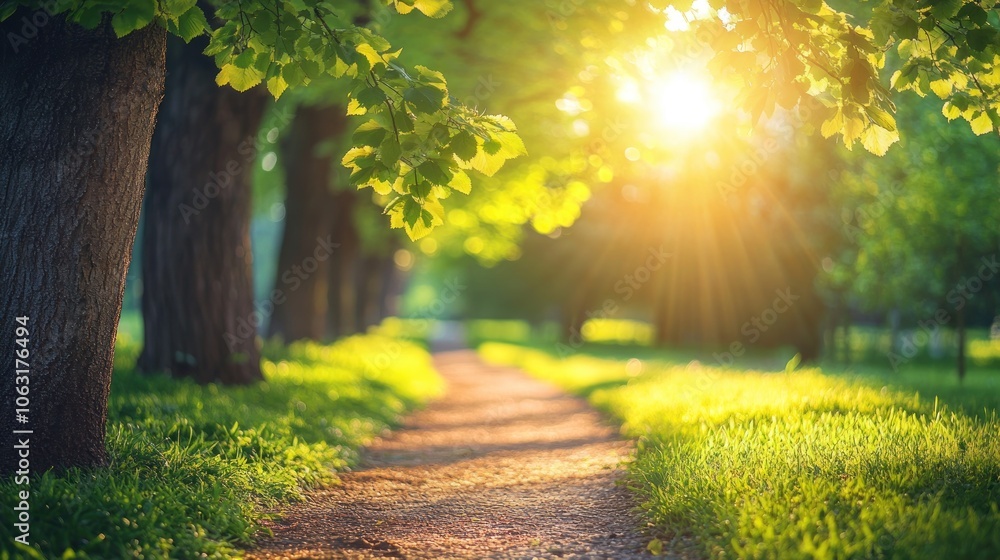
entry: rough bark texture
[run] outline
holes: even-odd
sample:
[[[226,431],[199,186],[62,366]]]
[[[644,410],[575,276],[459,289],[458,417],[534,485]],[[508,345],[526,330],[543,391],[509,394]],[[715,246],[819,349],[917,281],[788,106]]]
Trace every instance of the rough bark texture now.
[[[330,190],[331,166],[336,164],[330,154],[320,155],[317,150],[326,139],[345,133],[347,123],[345,111],[341,106],[319,107],[302,106],[298,109],[290,129],[288,139],[282,146],[286,172],[286,217],[275,282],[275,288],[283,293],[285,303],[277,304],[269,326],[269,336],[278,336],[289,342],[302,339],[322,340],[326,334],[330,264],[330,257],[337,258],[337,254],[330,255],[320,241],[331,235],[332,212],[331,207],[333,195]],[[318,268],[309,273],[302,270],[303,264],[321,258]]]
[[[156,111],[163,92],[164,32],[152,26],[117,40],[108,25],[92,32],[66,23],[59,17],[51,17],[35,36],[15,49],[6,40],[0,60],[0,309],[4,312],[0,351],[9,369],[0,379],[3,400],[0,442],[4,450],[0,475],[15,471],[13,447],[21,437],[30,439],[30,470],[102,465],[106,460],[104,438],[114,345],[126,275],[140,211],[147,160]],[[19,316],[28,316],[29,403],[26,424],[15,421],[15,404],[15,320]],[[21,16],[32,12],[23,10],[0,25],[0,36],[20,32]],[[30,435],[13,435],[16,429],[34,430]]]
[[[171,39],[168,51],[166,91],[153,141],[143,237],[143,284],[144,348],[138,363],[143,371],[165,371],[179,377],[192,377],[200,382],[249,383],[261,378],[255,328],[264,318],[254,309],[249,231],[252,166],[255,162],[257,135],[266,99],[258,92],[238,93],[228,87],[217,87],[213,78],[217,72],[212,59],[201,54],[206,44],[200,39],[187,44]]]

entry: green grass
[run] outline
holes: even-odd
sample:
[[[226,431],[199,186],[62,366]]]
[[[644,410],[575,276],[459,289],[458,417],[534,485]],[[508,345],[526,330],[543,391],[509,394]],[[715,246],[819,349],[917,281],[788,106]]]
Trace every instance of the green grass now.
[[[0,557],[59,558],[67,549],[89,558],[226,558],[238,555],[258,532],[269,508],[301,497],[304,488],[337,481],[333,469],[342,469],[356,461],[358,448],[397,422],[402,414],[437,394],[443,388],[426,351],[416,344],[371,334],[349,338],[330,346],[307,344],[266,348],[263,368],[267,381],[250,387],[202,386],[161,376],[140,376],[132,370],[139,347],[124,335],[118,345],[110,400],[107,444],[111,460],[109,468],[43,474],[31,484],[31,536],[34,552],[14,549],[11,523],[0,525]],[[9,481],[0,482],[0,495],[14,497],[16,487]]]
[[[602,357],[590,356],[587,348],[567,359],[558,359],[551,351],[488,342],[479,349],[488,360],[517,365],[582,395],[621,421],[624,433],[637,440],[636,456],[630,467],[630,482],[642,498],[642,507],[662,538],[677,532],[694,536],[709,558],[806,558],[995,559],[1000,557],[1000,479],[1000,372],[973,368],[964,386],[959,387],[952,372],[921,365],[894,375],[870,366],[860,371],[805,369],[788,373],[729,369],[657,360],[650,349],[641,349],[643,357],[629,363],[629,351],[602,349]]]

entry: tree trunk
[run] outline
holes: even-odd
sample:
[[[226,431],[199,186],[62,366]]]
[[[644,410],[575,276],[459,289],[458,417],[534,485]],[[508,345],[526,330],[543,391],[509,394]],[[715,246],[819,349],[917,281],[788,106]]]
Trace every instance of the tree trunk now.
[[[390,242],[388,254],[382,258],[382,278],[380,282],[378,315],[380,324],[386,318],[397,313],[396,304],[396,300],[402,290],[400,286],[400,277],[395,263],[394,254],[398,247],[398,243],[394,240]]]
[[[333,339],[349,336],[358,332],[355,320],[356,292],[355,273],[359,242],[353,219],[353,207],[355,195],[352,191],[340,191],[333,194],[331,201],[333,218],[332,227],[332,239],[338,246],[338,253],[331,262],[329,285],[328,332]]]
[[[369,254],[362,257],[359,270],[357,291],[358,295],[356,323],[363,332],[381,321],[380,309],[383,290],[381,285],[383,278],[384,257],[377,254]]]
[[[164,32],[153,25],[118,40],[107,24],[91,32],[53,16],[35,37],[0,54],[0,224],[0,310],[4,312],[0,351],[11,367],[19,346],[15,341],[16,317],[27,316],[27,367],[26,380],[18,379],[10,368],[0,379],[4,404],[0,442],[4,450],[0,476],[18,470],[16,446],[20,440],[30,440],[30,471],[38,472],[52,468],[97,466],[106,463],[105,430],[115,337],[121,310],[125,278],[140,212],[146,164],[157,107],[163,92]],[[22,10],[0,25],[0,37],[19,32],[18,23],[30,11]],[[27,407],[15,404],[16,387],[27,387]],[[16,421],[15,408],[25,408],[26,424]],[[13,430],[32,430],[32,434],[14,434]]]
[[[336,164],[330,155],[320,155],[317,150],[326,139],[344,134],[348,125],[345,110],[341,106],[319,107],[302,106],[297,111],[289,132],[288,140],[282,146],[286,172],[286,216],[275,285],[284,297],[284,303],[277,304],[269,326],[269,336],[279,336],[288,342],[303,339],[321,340],[326,334],[330,266],[329,259],[338,257],[326,250],[331,236],[331,167]],[[322,258],[317,267],[313,262]]]
[[[144,372],[164,371],[178,377],[191,377],[202,383],[246,384],[261,379],[256,330],[266,312],[254,310],[249,232],[252,167],[256,156],[256,137],[266,101],[258,91],[239,93],[228,87],[217,87],[214,80],[217,71],[210,57],[203,56],[204,40],[199,38],[186,45],[172,38],[169,46],[166,90],[152,146],[142,248],[144,347],[138,363]]]

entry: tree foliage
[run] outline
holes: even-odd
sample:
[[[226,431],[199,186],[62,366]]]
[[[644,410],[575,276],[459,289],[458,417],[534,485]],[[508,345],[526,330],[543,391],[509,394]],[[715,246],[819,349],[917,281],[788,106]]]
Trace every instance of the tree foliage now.
[[[214,58],[219,70],[216,82],[243,92],[264,82],[275,99],[288,90],[328,77],[348,81],[348,114],[370,116],[343,162],[352,169],[351,183],[395,195],[386,208],[393,227],[403,227],[411,238],[420,238],[444,220],[441,201],[455,191],[466,194],[472,189],[468,169],[491,175],[509,159],[526,153],[512,121],[500,115],[484,115],[451,99],[444,75],[423,66],[405,67],[387,39],[352,20],[359,6],[309,0],[220,2],[213,6],[213,13],[207,15],[194,0],[159,2],[153,0],[83,1],[57,0],[44,8],[88,28],[96,28],[108,17],[119,38],[153,23],[187,40],[206,33],[211,36],[205,54]],[[451,4],[442,0],[389,0],[401,14],[416,10],[430,17],[444,16]],[[35,7],[39,2],[7,2],[0,7],[0,20],[10,17],[20,5]]]
[[[791,109],[812,97],[825,108],[826,118],[821,128],[824,136],[840,135],[848,148],[858,141],[868,150],[882,156],[898,138],[891,92],[911,90],[922,96],[932,92],[943,101],[942,111],[950,119],[967,119],[975,133],[982,134],[1000,127],[1000,20],[994,0],[884,0],[874,5],[859,2],[839,8],[820,0],[710,0],[698,10],[689,0],[660,3],[666,13],[688,20],[696,37],[715,52],[709,66],[717,76],[731,78],[744,89],[744,105],[754,118],[771,114],[776,106]]]

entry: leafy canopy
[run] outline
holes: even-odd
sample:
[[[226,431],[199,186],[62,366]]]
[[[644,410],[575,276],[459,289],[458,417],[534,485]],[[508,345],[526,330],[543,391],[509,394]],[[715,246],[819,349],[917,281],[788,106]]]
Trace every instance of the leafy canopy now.
[[[636,49],[666,23],[682,24],[712,55],[709,68],[718,80],[736,84],[743,93],[742,104],[755,121],[781,107],[791,109],[808,105],[820,109],[823,136],[840,135],[848,148],[858,142],[880,156],[899,138],[891,92],[907,91],[940,97],[944,116],[968,121],[976,135],[1000,128],[1000,18],[996,0],[882,0],[874,2],[807,0],[654,0],[650,2],[597,0],[573,4],[567,14],[590,12],[623,16],[605,21]],[[393,227],[402,227],[411,238],[419,238],[444,221],[442,201],[455,191],[465,194],[471,190],[470,169],[491,176],[507,161],[527,152],[512,122],[505,117],[483,114],[455,101],[442,74],[422,66],[406,67],[386,38],[354,22],[361,4],[308,0],[246,0],[216,3],[208,15],[192,0],[52,0],[43,7],[91,29],[108,19],[119,37],[153,23],[188,41],[207,34],[207,55],[213,56],[220,69],[216,82],[242,91],[263,83],[274,97],[327,76],[347,82],[349,114],[369,117],[354,136],[353,146],[344,159],[353,183],[390,197],[385,210]],[[383,0],[401,14],[417,11],[435,19],[452,10],[449,0]],[[0,21],[10,17],[19,6],[39,7],[39,0],[0,1]],[[558,30],[574,17],[556,17],[548,34]],[[545,40],[546,31],[536,29],[532,44]]]
[[[513,123],[505,117],[484,115],[451,99],[444,75],[422,66],[407,68],[398,59],[401,52],[376,33],[353,22],[357,6],[324,1],[293,0],[217,2],[210,19],[195,0],[57,0],[44,6],[46,10],[93,30],[109,15],[113,31],[120,37],[154,23],[187,41],[206,34],[209,38],[205,54],[213,57],[220,70],[215,82],[242,92],[263,83],[276,99],[290,88],[305,86],[320,78],[337,78],[349,81],[348,114],[371,117],[354,136],[354,145],[342,162],[350,168],[352,184],[394,194],[386,209],[393,227],[402,227],[411,238],[419,238],[444,221],[441,201],[455,191],[466,194],[472,189],[468,169],[492,176],[507,160],[527,153]],[[448,0],[387,0],[399,13],[418,11],[429,17],[442,17],[452,8]],[[9,18],[19,6],[37,7],[38,1],[17,0],[0,3],[0,21]]]
[[[994,0],[886,0],[870,3],[856,3],[840,8],[820,0],[711,0],[693,3],[689,0],[658,2],[665,13],[688,24],[700,43],[708,45],[715,54],[709,65],[715,76],[733,78],[744,90],[744,104],[755,119],[772,113],[776,105],[789,110],[812,98],[828,111],[820,132],[825,136],[841,135],[848,148],[859,140],[868,151],[881,155],[899,138],[890,91],[912,91],[923,97],[932,92],[943,101],[943,114],[950,119],[964,118],[978,135],[1000,128],[1000,18]],[[893,72],[887,81],[881,76],[882,71]]]

